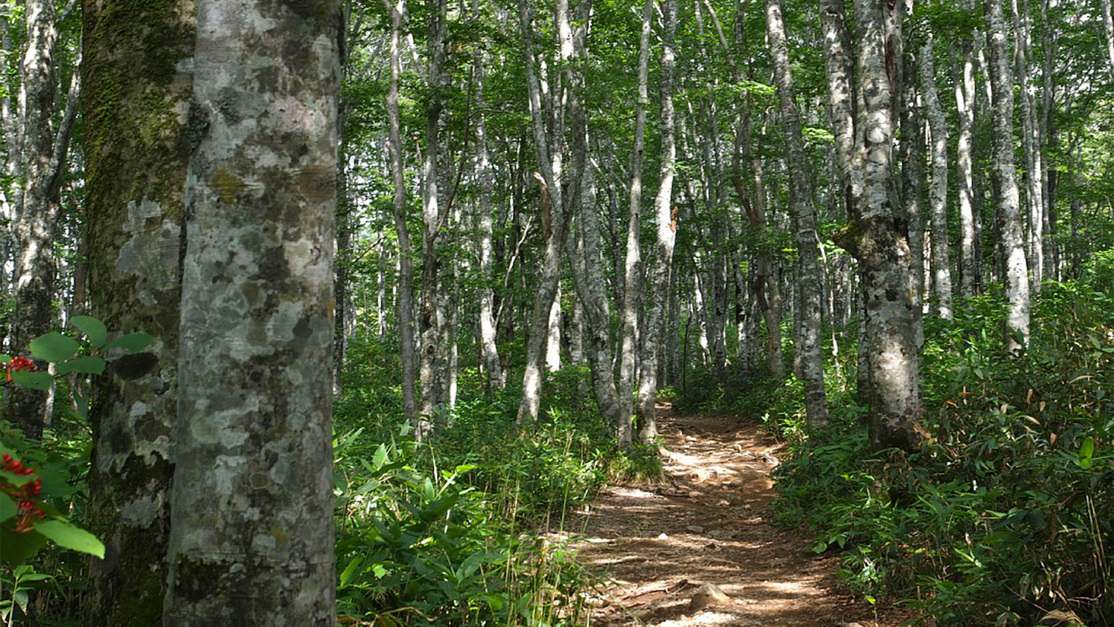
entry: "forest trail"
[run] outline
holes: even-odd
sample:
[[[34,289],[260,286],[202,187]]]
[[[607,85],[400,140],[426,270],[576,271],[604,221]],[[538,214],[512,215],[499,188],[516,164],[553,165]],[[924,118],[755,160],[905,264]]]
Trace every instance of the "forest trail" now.
[[[877,617],[870,606],[837,589],[834,571],[838,564],[834,557],[818,557],[808,550],[809,537],[771,524],[774,485],[769,473],[777,466],[780,447],[752,421],[731,417],[667,416],[661,421],[665,481],[659,485],[610,485],[573,522],[584,535],[578,546],[583,562],[599,569],[605,576],[602,598],[596,599],[591,624],[603,627],[644,624],[665,627],[698,626],[813,627],[896,627],[904,619],[889,611]]]

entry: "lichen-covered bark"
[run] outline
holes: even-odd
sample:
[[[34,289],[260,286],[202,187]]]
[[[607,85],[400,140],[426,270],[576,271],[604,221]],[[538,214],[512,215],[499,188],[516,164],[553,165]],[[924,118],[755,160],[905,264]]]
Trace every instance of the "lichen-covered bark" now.
[[[183,264],[179,376],[179,404],[165,625],[206,625],[331,626],[335,623],[331,443],[331,353],[333,334],[333,279],[340,19],[340,2],[278,4],[267,1],[200,0],[189,130],[195,142],[186,182],[187,243]]]
[[[195,0],[167,0],[153,3],[117,0],[84,3],[83,72],[87,85],[83,95],[90,312],[120,333],[145,332],[157,340],[145,353],[117,361],[114,368],[94,381],[90,414],[93,436],[88,525],[106,545],[105,559],[91,561],[91,590],[85,601],[85,625],[156,625],[161,619],[166,580],[170,519],[170,487],[173,473],[172,450],[177,414],[177,374],[183,198],[189,150],[187,115],[192,83],[187,61],[193,53],[195,33]]]
[[[673,99],[674,77],[676,62],[674,46],[677,23],[677,0],[666,0],[663,7],[662,56],[660,72],[661,109],[660,118],[661,140],[661,157],[659,187],[655,202],[656,235],[654,261],[648,281],[652,294],[664,295],[669,293],[676,231],[676,216],[672,208],[672,197],[676,155],[675,136],[675,115]],[[639,423],[639,440],[647,443],[657,436],[656,411],[658,356],[661,342],[665,332],[664,323],[665,298],[650,298],[647,310],[641,350],[641,366],[636,405],[636,413]]]
[[[1030,297],[1027,262],[1021,225],[1020,206],[1013,142],[1013,81],[1001,0],[984,0],[984,10],[988,21],[990,61],[989,72],[993,98],[992,120],[994,144],[993,174],[999,190],[999,214],[1005,266],[1006,294],[1009,306],[1006,323],[1007,345],[1015,351],[1028,344]]]
[[[873,448],[915,448],[920,440],[917,422],[924,412],[919,389],[919,369],[915,330],[915,286],[907,231],[900,212],[892,152],[894,131],[893,86],[887,65],[896,61],[892,56],[894,48],[886,42],[884,9],[872,0],[857,0],[855,4],[860,36],[857,70],[861,103],[856,128],[855,168],[862,174],[862,187],[851,204],[854,209],[848,228],[837,236],[837,242],[852,253],[860,264],[864,299],[862,337],[869,381],[870,437]]]
[[[821,338],[823,283],[813,194],[811,168],[804,146],[790,68],[785,28],[779,0],[766,0],[766,7],[768,40],[778,89],[781,118],[787,150],[790,179],[789,187],[791,213],[795,224],[794,239],[797,247],[800,279],[797,287],[799,295],[797,316],[800,327],[800,342],[796,349],[800,362],[805,394],[807,421],[812,428],[821,428],[829,422],[824,380]]]
[[[947,120],[940,105],[935,84],[934,41],[930,34],[923,46],[918,60],[923,96],[931,133],[931,160],[932,164],[929,191],[931,218],[931,264],[933,291],[936,298],[937,311],[942,318],[948,319],[952,318],[952,286],[949,257],[947,217],[948,159],[947,149],[948,131]]]

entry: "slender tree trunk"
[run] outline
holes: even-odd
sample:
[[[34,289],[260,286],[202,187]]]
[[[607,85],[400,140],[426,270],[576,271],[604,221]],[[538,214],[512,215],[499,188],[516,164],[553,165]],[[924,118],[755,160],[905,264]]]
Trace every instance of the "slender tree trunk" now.
[[[12,317],[13,351],[27,353],[30,341],[51,329],[55,278],[53,247],[60,225],[56,182],[60,177],[62,164],[52,164],[55,140],[54,130],[55,98],[54,58],[58,35],[54,8],[51,0],[28,0],[23,4],[27,38],[20,64],[20,85],[17,108],[19,136],[15,145],[8,149],[18,151],[23,184],[13,223],[15,254],[14,311]],[[45,420],[47,392],[18,387],[10,390],[5,417],[32,439],[40,440]]]
[[[90,591],[84,603],[84,625],[160,625],[166,586],[170,524],[170,488],[174,470],[172,452],[177,426],[177,357],[179,350],[180,259],[183,236],[184,191],[189,154],[187,125],[176,112],[187,109],[192,89],[192,73],[170,70],[194,54],[194,0],[180,0],[169,6],[127,2],[87,2],[83,7],[83,75],[88,85],[82,97],[84,112],[85,195],[91,312],[116,333],[146,332],[157,340],[145,353],[121,359],[111,373],[94,379],[89,414],[93,437],[88,525],[106,546],[105,559],[90,561]],[[161,51],[157,58],[142,53],[154,46]],[[158,129],[158,133],[133,133],[135,129]]]
[[[972,141],[974,125],[975,89],[973,42],[965,38],[960,45],[960,61],[956,70],[955,93],[958,120],[957,153],[957,173],[960,227],[960,294],[966,298],[977,294],[980,264],[976,254],[975,219],[975,206],[973,172]]]
[[[920,440],[916,422],[924,412],[919,389],[919,368],[915,332],[915,289],[908,235],[901,223],[892,155],[894,126],[893,85],[886,67],[896,65],[895,46],[886,40],[884,8],[871,0],[856,0],[856,18],[859,23],[860,36],[857,72],[861,105],[856,126],[856,148],[854,168],[862,173],[862,188],[855,187],[850,225],[837,236],[838,243],[853,254],[860,263],[865,305],[862,310],[866,361],[864,365],[869,378],[870,436],[874,449],[896,447],[909,450],[916,447]]]
[[[1016,351],[1028,345],[1030,298],[1027,263],[1020,217],[1019,196],[1013,146],[1013,83],[1001,0],[984,0],[984,7],[990,31],[990,80],[993,92],[994,178],[1000,190],[999,213],[1002,226],[1001,241],[1005,259],[1006,296],[1010,305],[1006,324],[1007,342],[1010,349]]]
[[[546,372],[554,372],[560,370],[562,365],[561,356],[561,329],[562,317],[561,288],[559,284],[549,311],[546,332],[545,367]]]
[[[567,227],[563,190],[563,160],[560,146],[549,140],[542,102],[542,87],[535,69],[537,64],[533,38],[533,5],[526,0],[519,0],[520,25],[524,42],[526,83],[539,173],[535,175],[541,188],[541,208],[546,242],[527,336],[526,357],[522,397],[517,418],[519,423],[531,422],[537,419],[541,401],[542,371],[550,310],[557,294],[561,275],[561,258],[566,237]],[[557,0],[557,19],[562,48],[561,59],[570,62],[573,55],[567,0]],[[561,100],[550,92],[551,103]]]
[[[824,384],[823,357],[821,348],[822,304],[823,291],[816,225],[816,211],[813,202],[810,166],[803,142],[790,69],[785,29],[779,0],[766,0],[768,41],[779,95],[781,118],[788,155],[790,204],[795,225],[794,237],[798,250],[799,276],[799,309],[796,313],[801,325],[801,342],[796,348],[800,358],[802,380],[804,384],[807,419],[813,429],[822,429],[828,422],[828,411]]]
[[[474,77],[476,106],[478,113],[476,118],[477,168],[480,190],[478,225],[480,274],[483,284],[480,290],[480,310],[479,319],[481,352],[486,384],[490,390],[500,390],[503,386],[503,379],[496,340],[496,325],[494,316],[493,261],[493,217],[491,200],[494,180],[490,161],[486,125],[485,65],[482,47],[478,48],[474,56]],[[473,19],[480,20],[479,1],[472,0]]]
[[[429,20],[427,86],[429,94],[425,112],[425,142],[422,168],[423,208],[422,264],[422,293],[419,331],[421,342],[419,371],[421,392],[419,414],[415,427],[415,436],[421,441],[431,432],[435,415],[444,410],[448,400],[449,380],[449,346],[443,341],[450,324],[448,288],[449,260],[446,248],[448,211],[441,188],[442,170],[440,166],[440,125],[443,106],[441,93],[445,80],[445,0],[434,0],[428,8]]]
[[[189,133],[198,141],[191,155],[186,190],[188,244],[183,261],[179,375],[179,404],[165,625],[182,626],[224,624],[310,627],[336,624],[331,411],[331,368],[339,52],[343,23],[339,2],[290,6],[246,0],[200,0]]]
[[[673,88],[675,65],[674,40],[677,22],[677,0],[666,0],[663,7],[664,25],[662,40],[663,51],[660,74],[661,106],[660,126],[662,142],[660,183],[655,203],[656,231],[655,255],[650,282],[651,294],[668,294],[676,229],[676,212],[672,208],[672,189],[675,172],[675,157]],[[637,402],[637,413],[640,428],[639,437],[642,442],[651,442],[657,435],[656,413],[657,375],[659,346],[664,334],[664,314],[665,299],[659,298],[649,300],[642,344],[642,360]]]
[[[1114,82],[1114,10],[1112,10],[1112,5],[1111,0],[1101,0],[1101,6],[1102,18],[1106,35],[1106,46],[1109,63],[1109,69],[1112,82]]]
[[[933,286],[939,315],[947,320],[952,317],[952,284],[948,254],[947,199],[948,177],[948,157],[947,152],[948,132],[947,121],[938,99],[935,81],[934,56],[934,41],[930,34],[922,47],[919,59],[920,79],[931,135],[931,155],[932,165],[929,191],[931,218],[932,245],[931,250]]]
[[[415,396],[415,387],[417,376],[417,359],[414,320],[412,250],[407,222],[406,183],[402,149],[398,92],[400,76],[400,41],[402,29],[402,17],[405,12],[405,0],[398,0],[397,6],[390,5],[388,0],[384,0],[392,20],[390,43],[390,80],[386,104],[389,133],[388,143],[393,181],[393,217],[398,240],[399,270],[397,289],[396,312],[400,337],[401,383],[405,417],[415,426],[418,418],[418,405]]]
[[[643,289],[640,233],[642,226],[641,212],[643,156],[645,140],[646,110],[649,103],[648,84],[649,51],[652,19],[655,5],[653,0],[646,0],[643,10],[639,54],[638,77],[638,94],[634,135],[634,145],[631,156],[631,177],[624,275],[624,288],[622,306],[622,338],[618,398],[628,416],[632,414],[633,391],[638,368],[636,363],[639,338],[639,318]]]
[[[1039,122],[1029,83],[1029,59],[1032,55],[1027,13],[1023,16],[1018,6],[1018,0],[1012,0],[1013,22],[1015,37],[1015,65],[1020,92],[1022,127],[1022,143],[1025,156],[1027,191],[1026,195],[1029,223],[1027,243],[1028,256],[1027,260],[1030,273],[1030,288],[1033,293],[1039,293],[1044,271],[1044,241],[1043,162],[1039,141]]]

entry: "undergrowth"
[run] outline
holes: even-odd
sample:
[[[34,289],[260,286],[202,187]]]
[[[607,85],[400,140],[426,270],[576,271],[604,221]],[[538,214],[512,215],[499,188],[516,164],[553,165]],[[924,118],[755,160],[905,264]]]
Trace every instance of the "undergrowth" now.
[[[828,373],[832,425],[827,432],[807,434],[799,382],[755,385],[720,409],[757,416],[789,442],[788,456],[777,470],[778,518],[786,524],[806,526],[815,533],[815,552],[839,551],[842,577],[852,589],[872,602],[881,596],[910,606],[939,625],[1034,625],[1050,612],[1092,627],[1114,623],[1114,401],[1114,291],[1093,270],[1090,281],[1046,284],[1034,303],[1031,344],[1027,352],[1015,357],[1006,352],[1001,329],[1006,307],[1000,296],[978,297],[960,305],[953,320],[926,319],[921,383],[928,410],[923,422],[931,437],[917,453],[908,456],[894,451],[871,452],[865,426],[866,409],[856,404],[853,393],[854,363],[842,364],[845,380]]]

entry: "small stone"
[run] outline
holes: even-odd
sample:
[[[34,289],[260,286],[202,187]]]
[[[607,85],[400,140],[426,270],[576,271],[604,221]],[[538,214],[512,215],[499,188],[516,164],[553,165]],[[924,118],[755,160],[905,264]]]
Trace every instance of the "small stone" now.
[[[720,588],[714,584],[706,583],[700,587],[691,600],[688,608],[690,612],[697,612],[710,607],[717,606],[727,605],[731,603],[730,597]]]
[[[668,537],[666,533],[662,532],[657,537],[657,539],[662,540],[668,539]]]
[[[720,507],[728,507],[732,504],[729,501],[725,500],[721,500],[716,504]]]
[[[685,530],[699,534],[704,532],[704,527],[697,525],[688,525]]]
[[[701,496],[700,492],[694,490],[687,493],[690,498],[697,498]]]

